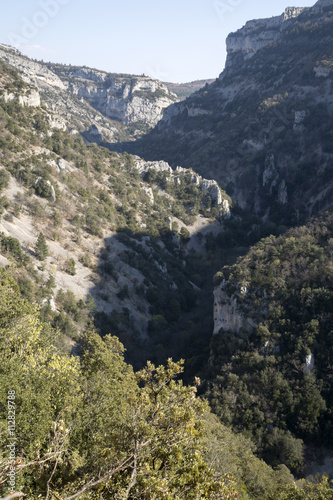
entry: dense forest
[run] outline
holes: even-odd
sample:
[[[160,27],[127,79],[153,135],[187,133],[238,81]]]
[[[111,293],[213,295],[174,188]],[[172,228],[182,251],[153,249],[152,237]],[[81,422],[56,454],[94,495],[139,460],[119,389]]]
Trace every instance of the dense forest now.
[[[215,277],[215,287],[223,289],[227,296],[236,298],[238,310],[255,324],[251,329],[241,328],[238,333],[223,331],[213,337],[212,349],[216,376],[208,391],[214,410],[225,424],[250,437],[256,442],[262,457],[273,465],[283,462],[295,471],[301,467],[303,460],[302,439],[308,443],[324,444],[332,442],[332,421],[333,289],[332,248],[333,240],[333,217],[331,213],[327,213],[303,226],[290,230],[284,236],[264,238],[233,266],[223,268]]]

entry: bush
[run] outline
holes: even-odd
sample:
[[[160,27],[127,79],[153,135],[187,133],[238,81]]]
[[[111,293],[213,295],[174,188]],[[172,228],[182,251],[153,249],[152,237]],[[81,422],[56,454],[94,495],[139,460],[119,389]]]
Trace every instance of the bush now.
[[[10,174],[6,171],[2,169],[0,171],[0,191],[8,186],[10,178]]]
[[[76,274],[76,264],[74,259],[72,258],[70,258],[67,263],[66,270],[67,273],[73,276],[77,275]]]

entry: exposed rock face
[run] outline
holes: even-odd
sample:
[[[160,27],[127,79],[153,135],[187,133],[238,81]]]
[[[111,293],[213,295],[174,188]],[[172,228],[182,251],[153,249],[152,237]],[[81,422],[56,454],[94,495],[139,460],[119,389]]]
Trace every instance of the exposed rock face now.
[[[142,190],[146,193],[149,199],[151,204],[154,204],[154,200],[155,202],[153,191],[151,187],[143,186],[142,185]]]
[[[138,122],[143,122],[153,127],[162,117],[164,108],[177,101],[177,96],[169,91],[167,87],[159,81],[153,80],[147,77],[136,77],[115,75],[87,68],[76,68],[72,69],[65,66],[56,65],[52,65],[52,69],[57,73],[60,78],[67,82],[67,87],[69,91],[78,96],[83,98],[104,115],[110,118],[119,120],[126,124]]]
[[[283,32],[289,25],[291,20],[299,16],[306,9],[302,8],[296,8],[288,7],[281,16],[277,16],[269,19],[255,20],[247,22],[245,26],[236,32],[229,34],[226,41],[228,58],[227,56],[226,68],[230,68],[232,66],[235,55],[240,54],[246,59],[250,58],[259,50],[281,38]]]
[[[314,370],[315,358],[313,353],[310,353],[310,354],[306,356],[304,373],[306,374],[310,373]]]
[[[37,107],[40,106],[40,97],[39,93],[36,89],[32,89],[30,88],[27,90],[23,90],[21,94],[7,93],[6,91],[3,96],[6,103],[15,100],[17,100],[21,106],[33,107]]]
[[[60,78],[51,71],[43,64],[35,62],[30,59],[17,50],[4,44],[0,44],[0,58],[12,66],[16,68],[25,82],[34,85],[38,87],[47,85],[48,86],[55,87],[59,89],[65,90],[66,86],[60,79]]]
[[[213,203],[219,207],[221,211],[221,215],[227,218],[230,217],[230,203],[228,198],[223,196],[223,192],[216,181],[204,179],[195,173],[192,169],[188,169],[178,166],[173,170],[167,162],[163,161],[146,161],[137,156],[135,158],[135,166],[139,171],[142,177],[151,169],[152,169],[158,172],[167,172],[169,175],[169,180],[174,182],[179,185],[182,183],[181,177],[188,174],[191,176],[192,182],[202,189],[203,193],[209,195],[211,198]]]
[[[52,129],[57,129],[65,131],[67,129],[65,120],[58,116],[50,115],[46,115],[47,121],[48,119],[49,127]]]
[[[153,169],[157,171],[157,172],[161,172],[165,171],[171,174],[173,171],[169,164],[166,162],[162,161],[150,162],[151,161],[146,162],[146,161],[138,157],[136,157],[135,165],[136,167],[139,171],[142,177],[146,173],[151,169]]]
[[[59,158],[57,162],[57,171],[60,172],[71,172],[73,169],[74,168],[70,165],[71,164],[62,158]]]
[[[215,180],[211,180],[203,179],[202,185],[202,189],[204,193],[209,195],[213,199],[211,200],[219,206],[222,202],[222,196],[221,191],[216,181]]]
[[[11,65],[18,71],[24,82],[39,89],[29,96],[22,96],[22,105],[39,106],[37,93],[41,94],[44,102],[52,113],[49,126],[63,130],[66,128],[86,134],[88,142],[95,142],[99,144],[114,143],[124,139],[124,133],[129,138],[141,136],[149,127],[154,126],[163,116],[164,109],[178,100],[177,96],[170,91],[165,85],[158,81],[145,77],[112,74],[88,68],[66,66],[36,62],[27,57],[15,48],[0,44],[0,59]],[[125,127],[136,122],[144,124],[134,132]],[[13,99],[13,95],[7,94],[7,99]],[[98,129],[99,135],[94,133],[94,127]]]
[[[226,199],[225,198],[222,202],[222,215],[227,219],[231,217],[231,209],[229,201]]]
[[[219,79],[182,102],[177,103],[169,107],[154,130],[140,141],[133,151],[149,160],[163,159],[173,166],[181,163],[183,167],[191,167],[203,177],[215,179],[221,187],[230,193],[239,206],[267,221],[288,225],[305,221],[319,211],[329,209],[332,205],[333,181],[329,173],[333,155],[330,138],[333,109],[332,81],[333,77],[333,0],[325,0],[308,9],[289,8],[279,17],[248,22],[242,29],[230,35],[227,40],[228,52],[227,65]],[[326,136],[316,133],[319,128],[327,132]],[[289,215],[282,207],[289,203]],[[325,172],[326,178],[318,176],[317,172]]]
[[[230,294],[228,291],[229,281],[223,280],[221,284],[214,290],[214,334],[217,334],[222,331],[231,331],[237,333],[241,330],[250,331],[256,326],[253,320],[245,313],[244,308],[241,311],[239,297],[246,295],[247,291],[246,287],[240,287],[236,293]]]

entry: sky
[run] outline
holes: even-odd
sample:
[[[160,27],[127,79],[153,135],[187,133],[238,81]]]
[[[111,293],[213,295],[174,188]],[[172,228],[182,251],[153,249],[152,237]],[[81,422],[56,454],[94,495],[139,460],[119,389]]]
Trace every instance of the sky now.
[[[271,3],[266,0],[50,0],[9,0],[2,4],[0,23],[0,43],[14,45],[25,54],[35,59],[73,65],[82,65],[114,73],[144,74],[163,81],[183,83],[201,79],[216,78],[223,70],[226,56],[225,41],[228,34],[242,27],[248,20],[270,17],[281,14],[287,6],[308,7],[314,5],[316,0],[300,0],[289,2],[285,0],[275,0]]]

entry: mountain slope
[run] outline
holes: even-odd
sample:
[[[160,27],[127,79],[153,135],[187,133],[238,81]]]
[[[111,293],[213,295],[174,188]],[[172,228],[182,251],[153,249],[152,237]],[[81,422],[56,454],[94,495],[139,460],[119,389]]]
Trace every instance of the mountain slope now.
[[[165,113],[163,119],[153,131],[136,144],[134,151],[147,159],[162,158],[172,164],[190,165],[205,176],[216,179],[238,203],[242,207],[267,219],[287,225],[303,221],[319,210],[332,206],[332,172],[333,152],[332,148],[333,106],[332,80],[333,76],[333,2],[328,0],[308,9],[289,9],[281,16],[267,20],[252,21],[236,33],[229,35],[227,42],[228,55],[226,68],[217,81],[180,103],[170,106]]]
[[[84,132],[85,138],[91,142],[112,143],[137,137],[144,131],[148,130],[162,117],[163,109],[177,100],[177,96],[169,91],[161,82],[145,77],[112,74],[84,67],[75,67],[34,61],[25,56],[16,49],[0,43],[0,58],[15,68],[26,82],[36,86],[43,97],[43,101],[55,117],[52,121],[54,127],[63,129],[67,126],[70,130]]]
[[[201,257],[206,254],[205,244],[209,233],[219,234],[223,229],[223,217],[229,217],[231,200],[215,182],[204,179],[192,171],[180,167],[174,172],[166,162],[146,162],[137,157],[112,152],[95,144],[86,145],[80,135],[50,126],[57,117],[42,103],[44,94],[21,79],[14,69],[0,61],[0,207],[1,211],[0,236],[1,264],[6,265],[13,261],[22,268],[22,289],[30,299],[44,306],[47,319],[68,333],[68,341],[77,340],[94,307],[96,307],[94,318],[102,333],[114,332],[122,338],[133,361],[140,365],[148,356],[164,360],[173,353],[181,358],[188,337],[195,336],[199,343],[212,332],[211,325],[199,333],[194,322],[190,323],[197,299],[205,294],[207,286],[212,294],[210,279],[215,271],[211,262],[206,264]],[[41,259],[36,250],[36,243],[41,231],[46,239],[47,253]],[[184,318],[184,342],[177,342],[177,321]],[[195,356],[204,349],[195,347],[191,355]],[[210,317],[210,304],[205,300],[205,310]],[[206,319],[205,315],[198,321],[202,326]],[[218,258],[215,265],[221,265],[222,261]],[[206,271],[197,273],[198,268]]]
[[[224,268],[215,276],[214,337],[212,343],[212,361],[215,368],[216,377],[211,386],[210,395],[213,407],[225,425],[231,425],[234,429],[252,437],[257,444],[263,457],[272,465],[282,462],[295,471],[303,464],[301,437],[307,444],[318,445],[332,442],[332,428],[333,394],[332,390],[333,320],[333,270],[332,266],[333,224],[333,213],[327,213],[318,219],[313,220],[305,226],[293,229],[280,238],[270,237],[261,241],[233,266]]]

